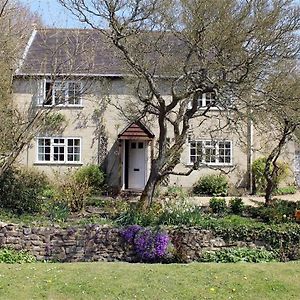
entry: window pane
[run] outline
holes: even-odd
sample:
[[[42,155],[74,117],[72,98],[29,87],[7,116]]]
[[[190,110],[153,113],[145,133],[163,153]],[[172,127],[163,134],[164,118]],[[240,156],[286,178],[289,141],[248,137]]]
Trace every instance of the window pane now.
[[[67,160],[71,162],[72,161],[80,161],[80,139],[68,139],[68,143],[67,141],[68,147],[68,153]]]
[[[80,97],[81,87],[80,83],[74,83],[72,82],[68,84],[68,104],[72,105],[76,105],[80,104]]]
[[[216,96],[215,98],[215,93],[213,92],[207,92],[205,96],[206,96],[206,106],[215,106]]]
[[[45,144],[45,139],[39,139],[38,142],[39,147],[40,146],[44,146]]]
[[[41,138],[39,139],[38,140],[38,155],[37,157],[38,161],[43,161],[50,160],[50,155],[46,155],[48,156],[44,155],[50,153],[50,146],[47,145],[50,145],[50,139],[45,139]]]
[[[227,141],[220,141],[219,144],[219,163],[231,163],[231,143]]]
[[[53,103],[52,104],[53,88],[53,84],[50,82],[46,82],[46,86],[45,93],[46,99],[45,99],[43,104],[46,105],[52,105]]]
[[[65,86],[64,84],[60,82],[56,82],[54,85],[54,100],[55,104],[64,104],[66,99],[66,91]]]

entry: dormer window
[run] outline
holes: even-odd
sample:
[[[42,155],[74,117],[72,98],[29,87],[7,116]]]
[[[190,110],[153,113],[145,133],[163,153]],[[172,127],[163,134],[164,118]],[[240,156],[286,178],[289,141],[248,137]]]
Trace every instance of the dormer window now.
[[[70,81],[54,81],[56,82],[44,80],[41,89],[41,94],[38,100],[38,105],[45,106],[64,106],[68,107],[77,106],[82,106],[82,85],[80,82]]]

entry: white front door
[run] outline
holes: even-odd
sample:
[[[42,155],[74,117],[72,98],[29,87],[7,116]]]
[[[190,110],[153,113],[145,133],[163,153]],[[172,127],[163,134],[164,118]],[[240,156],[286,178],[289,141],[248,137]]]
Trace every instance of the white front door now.
[[[128,157],[129,161],[128,166],[128,188],[131,189],[136,189],[140,190],[144,188],[145,187],[146,167],[146,143],[143,141],[137,141],[133,140],[129,142],[129,153]]]

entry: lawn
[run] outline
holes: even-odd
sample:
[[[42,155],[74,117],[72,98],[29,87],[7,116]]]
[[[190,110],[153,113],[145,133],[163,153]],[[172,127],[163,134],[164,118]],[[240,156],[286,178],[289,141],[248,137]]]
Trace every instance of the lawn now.
[[[246,299],[299,299],[300,291],[300,262],[291,263],[245,264],[202,264],[198,263],[186,264],[172,264],[168,265],[152,264],[102,263],[78,263],[66,264],[50,263],[20,264],[10,265],[0,264],[0,299],[123,299]]]

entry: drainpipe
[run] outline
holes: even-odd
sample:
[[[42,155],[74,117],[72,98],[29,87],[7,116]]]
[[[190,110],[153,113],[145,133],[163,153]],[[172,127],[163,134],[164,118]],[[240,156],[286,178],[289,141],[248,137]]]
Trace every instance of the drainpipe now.
[[[250,115],[248,115],[247,126],[247,166],[248,188],[249,194],[253,194],[253,175],[252,171],[253,155],[253,122]]]

